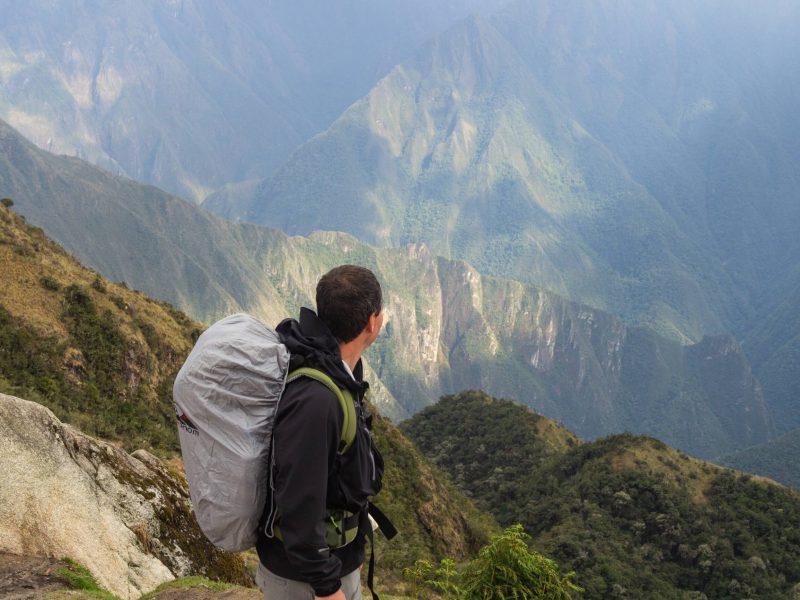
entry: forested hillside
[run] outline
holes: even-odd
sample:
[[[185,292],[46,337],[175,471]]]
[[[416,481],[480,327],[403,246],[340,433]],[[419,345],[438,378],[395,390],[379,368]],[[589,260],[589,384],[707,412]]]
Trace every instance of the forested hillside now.
[[[756,473],[769,477],[783,484],[800,490],[800,463],[797,458],[800,454],[800,429],[794,429],[768,442],[747,448],[734,453],[716,458],[714,461],[720,464],[747,472]]]
[[[533,537],[535,547],[556,559],[562,567],[578,571],[577,583],[586,588],[584,598],[702,598],[787,598],[800,591],[800,495],[778,484],[695,460],[655,439],[623,434],[581,444],[567,431],[519,404],[494,399],[480,392],[469,392],[446,397],[403,424],[402,428],[426,454],[483,508],[496,516],[501,524],[520,522]]]

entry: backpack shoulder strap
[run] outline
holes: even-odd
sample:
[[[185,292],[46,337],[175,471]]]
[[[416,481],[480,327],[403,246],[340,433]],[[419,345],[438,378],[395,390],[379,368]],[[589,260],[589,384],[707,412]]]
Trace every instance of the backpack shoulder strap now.
[[[301,377],[307,377],[322,383],[334,393],[339,401],[344,416],[339,454],[342,454],[348,450],[352,444],[355,438],[357,421],[353,396],[349,390],[340,388],[332,379],[330,376],[320,370],[307,367],[303,367],[293,371],[288,374],[286,384]]]

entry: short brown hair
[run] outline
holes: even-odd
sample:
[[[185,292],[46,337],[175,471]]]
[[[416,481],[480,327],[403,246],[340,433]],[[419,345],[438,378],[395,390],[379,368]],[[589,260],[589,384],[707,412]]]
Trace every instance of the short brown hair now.
[[[363,267],[351,265],[342,265],[332,269],[319,280],[316,290],[316,301],[318,315],[340,342],[346,343],[356,338],[368,324],[370,316],[379,314],[382,308],[382,291],[379,283],[372,271]]]

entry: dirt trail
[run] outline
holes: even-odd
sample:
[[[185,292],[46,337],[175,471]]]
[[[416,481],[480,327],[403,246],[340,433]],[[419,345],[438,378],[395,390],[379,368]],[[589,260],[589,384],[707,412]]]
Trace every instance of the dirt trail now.
[[[189,589],[175,590],[164,592],[156,596],[153,600],[260,600],[264,597],[257,590],[247,589],[235,589],[223,592],[214,592],[200,588],[191,588]]]
[[[0,552],[0,600],[39,600],[51,593],[66,589],[64,582],[54,574],[58,569],[66,567],[66,563],[53,558],[15,555]]]

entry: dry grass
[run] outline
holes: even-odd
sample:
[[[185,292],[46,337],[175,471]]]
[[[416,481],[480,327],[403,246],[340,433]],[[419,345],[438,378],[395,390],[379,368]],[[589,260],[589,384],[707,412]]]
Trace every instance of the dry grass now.
[[[60,319],[63,295],[60,291],[47,290],[42,283],[42,278],[47,277],[57,282],[62,289],[73,284],[83,287],[92,298],[100,312],[110,311],[119,321],[125,335],[144,341],[134,323],[135,318],[152,326],[159,337],[184,346],[176,349],[181,352],[189,349],[191,344],[186,340],[181,327],[163,306],[140,293],[109,281],[83,266],[35,228],[29,228],[12,212],[0,206],[0,258],[3,268],[0,272],[0,302],[11,314],[24,320],[42,334],[65,338],[67,333]],[[101,292],[91,287],[97,279],[106,291]],[[115,298],[121,299],[124,309],[118,306]]]

